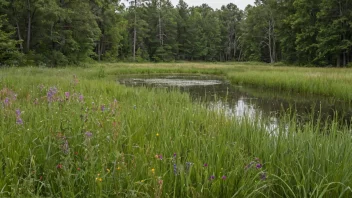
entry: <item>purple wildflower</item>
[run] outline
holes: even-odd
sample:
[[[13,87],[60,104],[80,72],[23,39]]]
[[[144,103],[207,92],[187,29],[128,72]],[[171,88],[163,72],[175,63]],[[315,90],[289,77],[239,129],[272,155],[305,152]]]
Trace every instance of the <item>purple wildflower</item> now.
[[[258,163],[256,166],[257,169],[261,169],[262,168],[262,164]]]
[[[91,132],[87,131],[85,134],[87,138],[93,137],[92,136],[93,134]]]
[[[84,97],[81,93],[79,96],[79,101],[82,102],[83,102],[84,98]]]
[[[21,114],[21,111],[18,109],[16,109],[15,113],[16,111],[16,117],[19,118]]]
[[[7,96],[4,100],[5,107],[6,106],[8,106],[10,102],[9,98]]]
[[[265,172],[262,172],[260,175],[260,179],[262,180],[266,180],[267,178],[267,176]]]
[[[208,164],[206,163],[205,162],[204,167],[208,167]]]
[[[222,177],[222,180],[226,180],[227,178],[224,174]]]
[[[214,174],[213,176],[212,174],[209,179],[210,180],[214,180],[215,178]]]
[[[162,155],[158,155],[158,157],[161,161],[163,158],[163,156]]]
[[[52,102],[54,99],[54,97],[57,92],[57,88],[55,87],[50,87],[48,93],[47,94],[47,98],[48,102]]]
[[[66,100],[69,100],[70,97],[70,93],[69,92],[65,92],[65,96]]]
[[[105,109],[105,105],[101,105],[101,111],[104,112],[106,108]]]
[[[172,162],[175,163],[176,163],[177,158],[177,154],[175,152],[173,155]]]
[[[23,121],[19,116],[16,120],[16,124],[21,125],[23,125]]]

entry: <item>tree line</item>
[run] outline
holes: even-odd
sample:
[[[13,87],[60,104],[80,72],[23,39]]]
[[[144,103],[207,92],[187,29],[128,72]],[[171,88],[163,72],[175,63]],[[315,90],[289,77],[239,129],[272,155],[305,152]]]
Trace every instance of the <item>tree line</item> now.
[[[181,60],[194,61],[259,61],[271,63],[280,62],[299,65],[340,66],[347,66],[352,64],[352,0],[257,0],[253,6],[249,5],[243,11],[232,3],[223,6],[219,9],[214,9],[205,4],[198,6],[188,6],[186,2],[182,0],[175,6],[168,0],[131,0],[128,7],[118,0],[0,0],[0,65],[26,65],[31,64],[52,66],[74,64],[91,60],[104,61],[143,61],[164,62]]]

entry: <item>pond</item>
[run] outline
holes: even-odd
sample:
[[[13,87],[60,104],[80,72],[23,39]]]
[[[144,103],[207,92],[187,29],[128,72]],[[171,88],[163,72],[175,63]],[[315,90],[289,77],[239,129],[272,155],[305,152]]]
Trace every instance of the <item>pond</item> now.
[[[352,113],[352,106],[347,102],[325,97],[302,94],[296,94],[284,92],[277,92],[272,90],[255,88],[244,86],[236,86],[217,76],[189,75],[137,75],[139,76],[130,75],[128,76],[122,76],[118,77],[119,83],[131,87],[139,87],[141,86],[157,88],[178,89],[182,92],[186,92],[190,94],[191,98],[195,101],[204,102],[209,109],[216,110],[223,112],[228,116],[232,116],[238,118],[246,117],[251,118],[259,117],[260,118],[269,118],[270,122],[268,128],[275,128],[280,120],[282,113],[291,114],[295,114],[299,122],[315,121],[319,119],[323,122],[327,122],[337,117],[340,123],[344,125],[350,125]]]

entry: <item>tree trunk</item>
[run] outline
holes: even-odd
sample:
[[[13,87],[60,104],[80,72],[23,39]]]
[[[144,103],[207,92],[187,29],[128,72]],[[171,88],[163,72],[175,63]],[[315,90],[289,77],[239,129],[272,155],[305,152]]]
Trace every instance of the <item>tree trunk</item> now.
[[[99,47],[98,49],[99,53],[98,51],[99,55],[99,60],[100,62],[102,58],[101,57],[104,51],[104,46],[105,48],[104,43],[104,35],[102,35],[102,38],[101,36]]]
[[[20,27],[18,23],[19,22],[16,22],[18,37],[18,38],[20,42],[19,41],[20,49],[21,53],[23,53],[23,48],[22,39],[20,31]]]
[[[270,63],[273,63],[273,58],[272,49],[272,45],[271,30],[271,22],[269,21],[268,36],[268,43],[269,53],[270,59]]]
[[[272,54],[273,56],[272,63],[275,63],[276,61],[276,43],[274,35],[273,38],[273,43]]]
[[[341,63],[341,58],[339,54],[337,57],[336,66],[339,67],[340,67]]]
[[[239,54],[238,61],[241,61],[242,52],[242,48],[240,48],[240,53]]]

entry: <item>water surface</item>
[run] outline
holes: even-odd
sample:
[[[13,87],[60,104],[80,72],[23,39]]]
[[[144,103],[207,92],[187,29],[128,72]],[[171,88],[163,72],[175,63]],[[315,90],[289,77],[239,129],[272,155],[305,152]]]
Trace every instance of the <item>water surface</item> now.
[[[205,102],[208,108],[214,110],[220,110],[227,115],[238,118],[245,117],[253,118],[258,117],[262,118],[264,117],[271,121],[268,128],[275,128],[283,112],[288,113],[295,114],[300,122],[305,122],[320,119],[324,122],[329,121],[338,116],[341,124],[349,124],[351,120],[352,110],[351,105],[347,102],[325,97],[303,94],[295,94],[284,92],[277,92],[272,90],[255,88],[243,86],[236,86],[232,85],[227,81],[215,76],[189,75],[160,75],[154,76],[146,75],[130,76],[119,76],[118,81],[122,84],[129,86],[136,87],[140,86],[179,89],[180,91],[189,93],[193,100]]]

